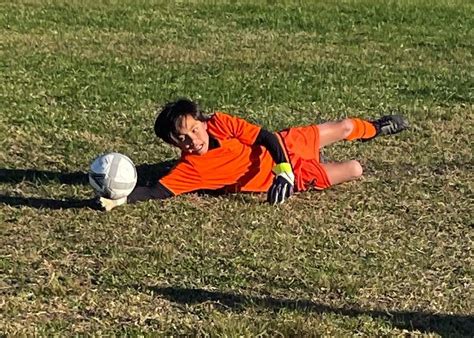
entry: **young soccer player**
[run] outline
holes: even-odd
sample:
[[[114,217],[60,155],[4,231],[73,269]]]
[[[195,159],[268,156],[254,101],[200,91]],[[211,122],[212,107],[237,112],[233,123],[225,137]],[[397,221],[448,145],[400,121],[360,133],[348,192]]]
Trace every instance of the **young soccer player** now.
[[[181,99],[166,104],[156,119],[154,129],[157,136],[167,143],[181,149],[181,157],[173,169],[152,187],[136,187],[129,196],[118,200],[111,200],[101,197],[99,201],[102,207],[108,211],[119,205],[154,199],[163,199],[190,192],[202,190],[218,190],[229,193],[244,192],[267,192],[267,201],[272,204],[282,203],[295,191],[304,191],[310,188],[321,190],[360,177],[363,169],[357,160],[327,163],[320,163],[320,148],[341,140],[355,140],[368,141],[378,136],[398,133],[407,128],[409,123],[400,115],[385,116],[377,120],[369,121],[357,118],[349,118],[338,121],[302,127],[293,127],[274,133],[244,120],[218,111],[209,118],[202,114],[196,103],[186,99]]]

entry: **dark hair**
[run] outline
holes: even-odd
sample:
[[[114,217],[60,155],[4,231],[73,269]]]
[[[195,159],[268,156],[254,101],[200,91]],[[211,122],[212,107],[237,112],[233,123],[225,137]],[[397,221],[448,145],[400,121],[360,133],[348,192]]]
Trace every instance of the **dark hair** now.
[[[158,115],[155,121],[154,130],[156,135],[165,142],[173,145],[177,143],[178,131],[184,117],[190,115],[195,119],[203,122],[207,120],[207,118],[200,110],[197,104],[189,99],[182,98],[175,101],[167,103]]]

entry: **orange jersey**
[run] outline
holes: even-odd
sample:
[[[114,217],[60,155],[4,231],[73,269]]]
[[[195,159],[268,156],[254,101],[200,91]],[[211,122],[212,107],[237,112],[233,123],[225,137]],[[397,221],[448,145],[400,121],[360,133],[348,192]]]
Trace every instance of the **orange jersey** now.
[[[207,122],[207,130],[210,136],[218,140],[220,147],[207,151],[204,155],[190,154],[183,154],[177,165],[164,177],[159,182],[176,195],[198,190],[212,190],[223,189],[227,192],[266,192],[270,187],[274,178],[272,170],[275,163],[269,151],[263,146],[254,144],[261,128],[242,119],[218,112],[213,115]],[[319,162],[319,129],[316,125],[312,126],[289,128],[276,134],[285,152],[285,156],[290,160],[295,176],[295,191],[304,191],[312,187],[319,190],[327,188],[331,185],[324,167]]]
[[[212,190],[223,189],[227,192],[262,192],[268,190],[273,180],[274,175],[271,170],[275,164],[270,154],[265,147],[254,144],[261,128],[242,119],[218,112],[207,121],[207,131],[211,137],[216,138],[220,146],[207,152],[203,155],[189,154],[183,154],[178,163],[169,174],[161,179],[160,183],[176,195],[188,192],[205,189]]]

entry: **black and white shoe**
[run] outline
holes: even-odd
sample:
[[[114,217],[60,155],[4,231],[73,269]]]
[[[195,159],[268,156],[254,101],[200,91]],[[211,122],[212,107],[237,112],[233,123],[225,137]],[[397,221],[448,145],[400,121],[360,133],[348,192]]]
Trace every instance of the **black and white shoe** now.
[[[364,141],[368,141],[378,136],[395,134],[400,132],[408,128],[409,124],[407,120],[403,116],[399,115],[387,115],[373,121],[369,121],[376,127],[376,133],[374,137],[367,139],[362,140]]]

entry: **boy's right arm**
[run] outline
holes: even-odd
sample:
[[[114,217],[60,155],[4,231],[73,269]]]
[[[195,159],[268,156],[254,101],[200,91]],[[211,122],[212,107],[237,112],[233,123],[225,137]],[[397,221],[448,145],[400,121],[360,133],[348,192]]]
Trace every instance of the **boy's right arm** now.
[[[169,198],[174,196],[174,194],[162,184],[159,181],[156,186],[150,187],[136,187],[132,192],[127,198],[127,204],[135,203],[141,201],[145,201],[153,199],[164,199]]]
[[[140,201],[144,201],[152,199],[163,199],[175,196],[171,191],[170,191],[163,185],[159,181],[156,186],[152,187],[136,187],[129,196],[114,200],[102,197],[98,197],[96,200],[99,208],[105,211],[110,211],[115,208],[121,205],[135,203]]]
[[[129,196],[116,200],[112,200],[101,197],[99,199],[99,203],[102,209],[109,211],[120,205],[136,203],[142,201],[170,198],[181,194],[198,190],[202,188],[201,183],[201,178],[198,172],[195,170],[193,165],[187,162],[179,162],[171,171],[157,182],[155,186],[149,187],[140,186],[135,188]]]

